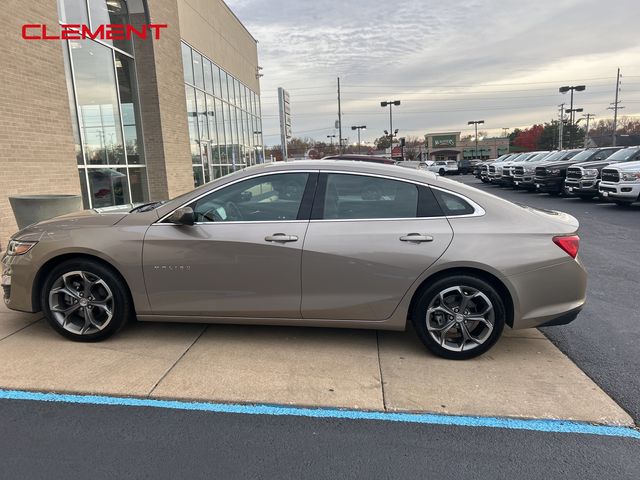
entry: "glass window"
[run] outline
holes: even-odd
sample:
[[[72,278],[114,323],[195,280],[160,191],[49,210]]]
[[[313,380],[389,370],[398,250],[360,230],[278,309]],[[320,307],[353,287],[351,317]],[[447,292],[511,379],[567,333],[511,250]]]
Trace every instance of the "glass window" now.
[[[80,40],[70,42],[72,59],[74,67],[76,84],[76,94],[79,107],[80,124],[83,134],[87,164],[124,164],[125,160],[115,75],[112,50],[91,40]]]
[[[86,169],[81,167],[78,171],[83,203],[83,209],[90,209],[91,207],[87,190],[87,186]]]
[[[205,99],[205,93],[199,90],[196,90],[196,101],[198,121],[199,130],[200,136],[200,140],[204,140],[209,139],[206,104]]]
[[[187,83],[192,84],[194,83],[193,68],[191,53],[191,48],[187,45],[183,43],[182,46],[182,59],[183,65],[184,81]]]
[[[203,59],[202,56],[193,50],[192,55],[193,59],[194,77],[194,85],[200,89],[204,89]]]
[[[60,21],[69,24],[88,24],[88,20],[87,9],[85,0],[58,0],[58,12]]]
[[[220,69],[217,65],[213,64],[212,65],[212,69],[214,85],[214,95],[218,97],[218,98],[222,98],[222,90],[220,77],[221,73]]]
[[[146,172],[146,168],[142,167],[138,168],[129,168],[129,179],[131,194],[131,203],[144,203],[148,197],[148,185]]]
[[[309,173],[281,173],[248,179],[214,192],[195,202],[194,210],[197,222],[254,221],[272,221],[293,220],[297,219],[298,214]]]
[[[125,145],[128,164],[144,164],[144,159],[143,150],[141,141],[142,133],[140,129],[140,120],[139,115],[137,93],[135,88],[136,82],[134,70],[134,60],[121,53],[116,52],[116,70],[119,89]]]
[[[225,71],[221,69],[220,72],[221,92],[222,92],[221,97],[224,101],[229,101],[229,95],[227,81],[227,75]]]
[[[211,62],[207,59],[203,57],[204,80],[204,87],[207,93],[213,94],[213,81],[212,72],[211,68],[212,66]]]
[[[446,216],[452,216],[473,214],[475,211],[473,207],[467,202],[458,196],[439,190],[433,189],[432,191],[438,202],[442,210]]]
[[[129,25],[129,19],[127,5],[125,0],[89,0],[89,11],[91,19],[91,26],[94,31],[100,25],[114,24],[117,25]],[[131,40],[103,40],[104,42],[128,53],[132,53],[132,44]]]
[[[206,100],[207,112],[206,112],[210,138],[212,142],[217,143],[217,131],[216,120],[215,116],[216,114],[214,97],[210,95],[206,95]]]
[[[194,187],[200,186],[200,185],[204,184],[204,178],[203,169],[201,165],[199,166],[194,165],[193,167],[194,183]]]
[[[121,168],[115,169],[107,168],[87,168],[90,194],[93,208],[98,208],[116,205],[121,205],[130,203],[130,198],[127,177],[127,168]]]
[[[82,151],[80,133],[78,125],[78,119],[76,106],[75,93],[72,81],[71,75],[67,74],[66,76],[66,80],[69,96],[69,106],[72,118],[72,128],[74,139],[75,154],[78,165],[84,165],[84,159]],[[70,68],[68,46],[66,43],[63,47],[63,57],[66,72],[71,72]]]
[[[324,219],[358,219],[381,218],[412,218],[417,216],[418,196],[418,189],[416,185],[400,181],[361,175],[337,174],[328,174],[324,206]]]

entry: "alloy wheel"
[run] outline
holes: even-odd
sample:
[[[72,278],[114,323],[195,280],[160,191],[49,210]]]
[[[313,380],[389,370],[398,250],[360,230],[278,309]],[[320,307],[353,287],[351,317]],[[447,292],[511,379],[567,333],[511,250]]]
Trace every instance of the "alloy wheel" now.
[[[495,315],[493,305],[487,296],[477,288],[459,285],[447,288],[439,292],[430,303],[426,315],[426,325],[429,335],[442,347],[451,351],[459,352],[472,350],[485,343],[490,337],[495,325]]]
[[[103,330],[107,327],[113,318],[114,304],[113,293],[105,281],[95,274],[85,271],[72,271],[63,274],[54,282],[49,292],[49,308],[54,319],[64,330],[77,335],[90,335]]]

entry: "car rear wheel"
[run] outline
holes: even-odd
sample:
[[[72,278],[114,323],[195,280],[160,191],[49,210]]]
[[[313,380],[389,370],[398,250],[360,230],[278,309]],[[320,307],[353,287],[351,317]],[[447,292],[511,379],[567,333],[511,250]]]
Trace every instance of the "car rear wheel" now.
[[[92,342],[103,340],[120,330],[132,316],[132,306],[130,298],[121,278],[110,269],[96,262],[88,261],[68,261],[59,265],[52,270],[45,280],[41,295],[41,304],[45,315],[50,325],[60,334],[75,341]]]
[[[465,275],[456,275],[438,280],[423,291],[418,299],[411,318],[412,323],[421,341],[432,353],[445,358],[459,360],[472,358],[482,354],[491,348],[501,335],[504,328],[506,314],[504,304],[498,293],[490,284],[479,278]]]
[[[444,176],[446,172],[445,169],[441,168],[439,171],[439,174],[442,176]]]

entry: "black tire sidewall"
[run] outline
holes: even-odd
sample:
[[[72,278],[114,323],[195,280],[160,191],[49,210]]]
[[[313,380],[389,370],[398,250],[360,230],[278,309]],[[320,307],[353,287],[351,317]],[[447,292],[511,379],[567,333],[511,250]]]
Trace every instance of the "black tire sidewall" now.
[[[411,321],[418,336],[427,349],[436,355],[448,359],[461,360],[473,358],[487,352],[497,341],[503,332],[506,316],[506,312],[503,300],[493,286],[480,278],[468,275],[455,275],[439,279],[425,288],[420,293],[415,307],[412,312]],[[477,289],[486,295],[493,304],[494,314],[494,328],[490,336],[484,344],[470,350],[461,352],[450,351],[440,346],[431,336],[427,330],[425,319],[428,306],[436,295],[444,289],[459,285],[469,286]]]
[[[122,279],[113,270],[98,263],[88,260],[71,260],[54,267],[45,279],[41,293],[41,304],[43,313],[51,327],[63,336],[72,340],[82,342],[96,342],[106,339],[121,329],[132,316],[132,304],[127,290]],[[104,330],[88,335],[80,335],[67,331],[54,319],[49,307],[49,292],[53,284],[61,275],[74,270],[82,270],[96,275],[107,283],[114,297],[114,312],[111,321]]]

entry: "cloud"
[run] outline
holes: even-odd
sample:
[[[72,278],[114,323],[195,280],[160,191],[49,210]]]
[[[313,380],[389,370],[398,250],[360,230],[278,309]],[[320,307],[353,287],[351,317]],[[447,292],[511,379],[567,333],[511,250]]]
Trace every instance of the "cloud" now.
[[[462,0],[458,2],[409,0],[395,2],[318,0],[314,1],[228,0],[229,5],[258,40],[260,62],[263,67],[262,92],[265,141],[269,145],[278,142],[276,90],[279,85],[291,90],[293,134],[324,139],[330,132],[337,116],[336,77],[340,76],[343,87],[344,135],[350,124],[368,124],[366,139],[372,140],[388,127],[388,111],[379,108],[379,101],[394,97],[402,100],[402,105],[394,110],[394,124],[404,135],[419,135],[436,130],[465,130],[468,119],[483,118],[490,132],[548,121],[557,115],[557,105],[568,98],[558,93],[558,86],[567,83],[586,83],[588,89],[576,96],[576,105],[602,118],[611,115],[606,108],[613,99],[615,70],[620,65],[625,76],[622,97],[626,104],[625,115],[640,112],[640,66],[634,61],[640,54],[635,15],[614,13],[638,11],[634,0],[620,0],[612,4],[595,0],[542,0],[530,2]]]

